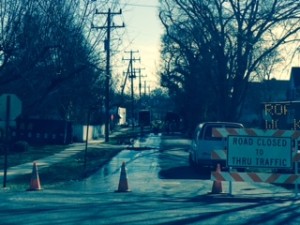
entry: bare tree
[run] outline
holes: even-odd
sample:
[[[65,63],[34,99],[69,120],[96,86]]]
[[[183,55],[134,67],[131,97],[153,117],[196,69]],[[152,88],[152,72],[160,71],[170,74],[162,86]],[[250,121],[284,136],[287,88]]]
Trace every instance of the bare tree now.
[[[62,118],[66,118],[77,112],[82,119],[82,110],[93,104],[99,103],[101,99],[103,74],[102,70],[103,58],[99,46],[104,39],[105,31],[93,31],[91,27],[96,7],[95,2],[88,0],[68,0],[64,1],[56,0],[6,0],[0,2],[0,91],[16,93],[23,99],[25,108],[24,113],[29,115],[33,113],[43,114],[47,113],[51,115],[60,112]]]
[[[20,2],[16,1],[16,2],[11,0],[7,0],[5,1],[1,1],[0,4],[0,56],[1,54],[0,63],[0,71],[1,71],[9,60],[13,53],[15,48],[15,32],[17,31],[18,27],[22,18],[23,11],[25,10]]]
[[[209,96],[209,101],[203,101],[203,98],[193,104],[204,105],[197,113],[201,115],[197,120],[206,120],[210,119],[221,120],[237,120],[242,103],[245,98],[249,81],[255,76],[260,76],[262,67],[266,60],[276,62],[278,58],[277,52],[285,43],[298,42],[298,37],[300,14],[300,2],[289,0],[285,1],[271,0],[262,1],[256,0],[247,0],[243,1],[237,0],[167,0],[161,1],[160,18],[165,28],[165,39],[162,54],[164,59],[168,61],[167,66],[169,70],[164,69],[162,75],[163,80],[174,84],[172,77],[180,78],[180,84],[185,94],[195,91],[186,87],[188,82],[203,83],[199,88],[205,88],[202,92]],[[192,69],[198,64],[198,72]],[[189,72],[182,73],[182,68]],[[173,46],[171,51],[169,45]],[[193,109],[188,107],[187,111]]]

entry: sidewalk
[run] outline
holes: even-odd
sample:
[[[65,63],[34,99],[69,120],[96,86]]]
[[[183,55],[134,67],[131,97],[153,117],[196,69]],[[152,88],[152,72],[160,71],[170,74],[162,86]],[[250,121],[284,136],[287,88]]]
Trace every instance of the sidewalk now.
[[[72,147],[67,147],[66,145],[66,149],[60,152],[42,159],[36,160],[36,162],[39,168],[48,167],[52,164],[57,163],[63,160],[68,157],[72,156],[85,149],[83,144],[76,144],[76,145]],[[19,175],[24,175],[32,173],[33,162],[30,162],[23,164],[12,167],[7,168],[7,180],[13,179],[14,178]],[[3,177],[3,170],[1,170],[0,173],[0,179],[4,178]]]
[[[65,149],[63,151],[41,159],[35,160],[36,163],[39,168],[43,168],[51,166],[51,165],[59,162],[80,152],[85,150],[86,143],[75,143],[75,144],[67,145]],[[10,167],[7,170],[7,180],[10,180],[20,175],[23,175],[32,174],[33,162],[27,162],[29,163],[21,164],[16,166]],[[112,145],[104,142],[104,138],[100,138],[102,139],[92,140],[88,142],[88,147],[91,145],[95,145],[103,147],[112,146],[114,145]],[[118,135],[119,134],[126,132],[127,128],[123,129],[120,129],[114,132],[110,135],[110,137],[114,137]],[[3,169],[1,169],[0,172],[0,179],[3,179],[4,173]],[[125,150],[126,146],[124,146]]]

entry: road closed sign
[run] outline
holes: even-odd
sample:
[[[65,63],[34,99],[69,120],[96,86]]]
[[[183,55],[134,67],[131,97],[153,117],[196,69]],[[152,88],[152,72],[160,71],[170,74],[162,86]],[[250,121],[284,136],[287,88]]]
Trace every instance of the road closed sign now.
[[[228,144],[227,163],[229,167],[247,167],[270,168],[292,168],[292,139],[289,137],[277,137],[245,136],[228,136]]]

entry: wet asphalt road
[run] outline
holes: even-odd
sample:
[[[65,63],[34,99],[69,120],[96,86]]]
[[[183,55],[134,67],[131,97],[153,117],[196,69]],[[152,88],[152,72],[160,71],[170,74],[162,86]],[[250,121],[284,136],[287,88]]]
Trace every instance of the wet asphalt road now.
[[[189,140],[173,136],[167,138],[157,135],[151,135],[146,138],[141,138],[134,143],[134,150],[125,149],[94,175],[81,182],[76,181],[38,192],[14,192],[4,191],[0,193],[0,212],[1,224],[206,224],[300,224],[299,217],[299,201],[291,190],[268,184],[251,184],[240,182],[233,184],[233,196],[228,195],[228,182],[222,182],[223,194],[214,195],[210,194],[213,182],[209,178],[209,173],[203,174],[197,173],[188,166],[188,154],[186,150],[189,144]],[[123,162],[126,162],[127,174],[127,179],[130,191],[125,193],[116,193],[120,176],[120,168]],[[147,146],[147,150],[138,150],[139,147]]]

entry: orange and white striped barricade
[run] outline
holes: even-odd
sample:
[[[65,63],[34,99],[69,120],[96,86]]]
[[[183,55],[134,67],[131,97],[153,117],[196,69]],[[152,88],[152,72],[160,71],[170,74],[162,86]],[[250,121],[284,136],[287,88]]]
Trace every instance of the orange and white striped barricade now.
[[[261,182],[272,183],[291,184],[295,184],[295,190],[296,196],[298,193],[298,183],[300,183],[299,179],[298,170],[298,163],[300,160],[300,154],[292,152],[298,149],[298,143],[300,139],[300,131],[296,130],[266,130],[251,128],[214,128],[212,131],[214,137],[218,137],[227,138],[228,141],[228,136],[234,136],[231,138],[241,138],[244,136],[248,136],[253,139],[262,138],[290,138],[294,142],[294,146],[289,149],[291,149],[290,156],[292,156],[292,161],[289,157],[289,165],[291,165],[293,161],[295,170],[293,174],[259,173],[232,173],[229,168],[229,172],[225,172],[221,173],[212,172],[211,177],[212,180],[219,179],[224,181],[226,180],[230,182],[229,188],[231,195],[232,190],[232,186],[231,182]],[[212,160],[227,160],[229,164],[230,160],[227,158],[228,150],[217,150],[212,152]],[[273,149],[271,147],[265,150]],[[238,152],[234,153],[238,155]],[[228,148],[230,147],[228,143]]]

